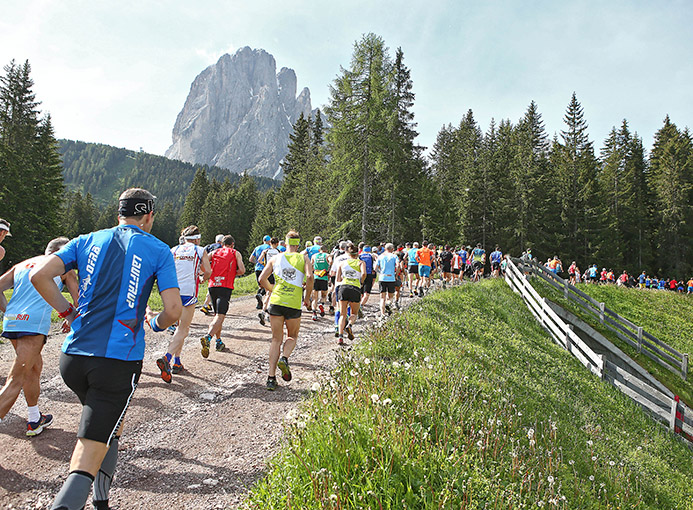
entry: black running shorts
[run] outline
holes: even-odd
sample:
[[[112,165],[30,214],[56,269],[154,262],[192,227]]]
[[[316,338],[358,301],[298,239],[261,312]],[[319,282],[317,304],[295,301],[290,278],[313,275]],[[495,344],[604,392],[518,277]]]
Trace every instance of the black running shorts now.
[[[491,271],[500,270],[500,262],[491,262]]]
[[[337,297],[338,301],[347,301],[351,303],[359,303],[361,299],[361,293],[359,288],[351,285],[339,285]]]
[[[110,358],[74,355],[61,353],[60,362],[60,372],[65,383],[78,397],[83,406],[81,418],[77,436],[110,445],[110,441],[117,433],[138,383],[142,367],[142,361],[126,361]]]
[[[394,281],[381,281],[380,283],[379,281],[380,292],[381,294],[385,292],[391,294],[395,292],[396,282]]]
[[[229,307],[229,303],[232,293],[232,289],[224,287],[210,287],[208,290],[211,300],[213,309],[215,314],[226,315]]]
[[[460,274],[460,269],[458,268],[453,268],[452,271],[453,274],[458,275]]]
[[[282,305],[270,304],[267,311],[270,316],[282,316],[286,319],[296,319],[301,318],[302,310],[288,307]]]
[[[409,274],[412,274],[418,276],[418,264],[416,265],[410,265],[408,266],[408,270]]]
[[[482,262],[478,261],[474,261],[473,263],[472,261],[472,267],[475,271],[479,270],[483,268],[483,266]]]
[[[363,294],[371,294],[374,279],[374,275],[372,274],[367,274],[363,282],[362,281],[361,292]]]
[[[328,280],[316,279],[314,281],[314,285],[313,289],[316,291],[327,291],[328,289]]]
[[[451,271],[451,264],[449,263],[443,263],[442,266],[442,272],[446,273],[450,273]]]

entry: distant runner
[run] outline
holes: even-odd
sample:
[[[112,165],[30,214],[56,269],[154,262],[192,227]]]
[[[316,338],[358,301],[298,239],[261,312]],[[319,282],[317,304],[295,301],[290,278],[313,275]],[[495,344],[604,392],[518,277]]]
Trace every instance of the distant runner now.
[[[263,264],[259,262],[260,255],[268,248],[270,247],[269,243],[271,238],[268,234],[263,237],[263,243],[254,249],[249,259],[250,263],[255,263],[255,272],[258,283],[258,289],[255,296],[257,301],[256,309],[262,310],[263,306],[263,298],[265,294],[265,290],[259,283],[259,278],[260,274],[264,268]]]
[[[344,342],[343,336],[345,329],[350,340],[354,340],[353,329],[352,329],[357,317],[361,299],[361,288],[366,276],[366,263],[358,258],[358,249],[351,241],[346,247],[347,258],[340,263],[337,269],[336,280],[340,282],[338,297],[340,318],[338,326],[338,344],[343,345]],[[347,308],[351,308],[351,314],[347,315]]]

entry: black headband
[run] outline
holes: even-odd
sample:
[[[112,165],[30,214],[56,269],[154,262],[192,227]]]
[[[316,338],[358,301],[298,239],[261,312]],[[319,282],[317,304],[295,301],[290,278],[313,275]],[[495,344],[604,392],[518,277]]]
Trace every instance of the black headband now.
[[[119,200],[119,208],[118,212],[119,216],[124,217],[138,216],[140,215],[147,214],[154,211],[154,199],[138,198],[128,198]]]

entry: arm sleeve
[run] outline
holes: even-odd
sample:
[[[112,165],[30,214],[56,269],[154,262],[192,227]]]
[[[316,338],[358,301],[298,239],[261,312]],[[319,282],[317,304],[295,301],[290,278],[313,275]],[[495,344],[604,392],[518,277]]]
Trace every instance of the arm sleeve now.
[[[171,252],[167,249],[162,249],[159,259],[159,263],[156,272],[157,284],[160,292],[170,288],[179,288],[174,260]]]
[[[54,254],[62,260],[65,267],[65,272],[66,272],[72,269],[77,269],[77,258],[78,248],[81,237],[77,237],[68,242],[66,245]]]

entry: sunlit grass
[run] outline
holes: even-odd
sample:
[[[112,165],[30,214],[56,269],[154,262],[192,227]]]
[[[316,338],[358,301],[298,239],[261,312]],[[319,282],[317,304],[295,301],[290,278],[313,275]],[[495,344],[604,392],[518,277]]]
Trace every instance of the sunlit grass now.
[[[353,353],[345,354],[330,377],[314,385],[314,395],[302,410],[285,416],[289,432],[287,444],[271,463],[268,475],[254,489],[246,505],[251,508],[675,508],[693,508],[693,458],[690,451],[628,399],[587,371],[572,356],[555,345],[502,280],[493,280],[436,293],[420,301],[363,340]]]

